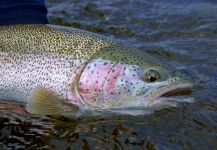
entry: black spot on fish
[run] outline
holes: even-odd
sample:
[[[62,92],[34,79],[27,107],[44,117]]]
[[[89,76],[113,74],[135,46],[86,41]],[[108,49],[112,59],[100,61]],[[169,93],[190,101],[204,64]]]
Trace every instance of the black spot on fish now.
[[[115,69],[113,69],[112,72],[113,74],[115,71]]]
[[[106,62],[102,65],[107,65],[109,63]]]
[[[97,79],[95,82],[98,83]]]

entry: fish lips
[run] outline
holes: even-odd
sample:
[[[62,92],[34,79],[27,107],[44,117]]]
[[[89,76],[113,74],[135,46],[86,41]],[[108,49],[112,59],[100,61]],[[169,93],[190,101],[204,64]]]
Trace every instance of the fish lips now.
[[[164,102],[167,101],[171,101],[171,100],[179,102],[182,102],[182,101],[175,98],[168,98],[172,96],[175,97],[175,96],[177,97],[181,95],[179,94],[183,95],[183,93],[188,93],[186,92],[187,90],[189,94],[190,92],[188,91],[191,91],[194,85],[192,82],[181,83],[173,82],[175,83],[164,86],[163,87],[152,91],[153,94],[147,98],[146,105],[148,106],[152,105],[156,103],[160,103],[163,96],[164,100]],[[191,102],[193,102],[193,98],[192,101],[188,101]],[[183,100],[184,103],[185,101]]]

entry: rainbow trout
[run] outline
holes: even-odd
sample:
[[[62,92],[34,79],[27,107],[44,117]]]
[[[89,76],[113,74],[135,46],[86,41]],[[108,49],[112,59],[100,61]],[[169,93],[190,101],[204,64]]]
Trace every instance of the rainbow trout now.
[[[107,112],[105,111],[136,115],[144,112],[149,108],[159,108],[171,106],[176,106],[178,102],[186,100],[171,99],[169,98],[165,99],[161,98],[163,94],[180,89],[192,88],[193,84],[191,78],[186,74],[156,59],[142,51],[140,51],[135,48],[125,45],[106,37],[93,33],[82,30],[72,28],[53,25],[16,25],[12,26],[4,26],[0,27],[0,99],[14,102],[25,103],[27,111],[34,114],[51,115],[56,115],[77,114],[82,111],[97,112]]]

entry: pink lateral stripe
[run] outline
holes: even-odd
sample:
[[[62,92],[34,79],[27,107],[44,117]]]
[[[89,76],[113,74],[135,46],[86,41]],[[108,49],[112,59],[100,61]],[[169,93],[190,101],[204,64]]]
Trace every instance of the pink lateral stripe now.
[[[107,77],[106,81],[103,87],[103,95],[107,97],[108,96],[115,94],[116,90],[116,87],[118,79],[121,75],[122,73],[123,75],[124,67],[120,64],[116,64],[111,70],[108,76]]]

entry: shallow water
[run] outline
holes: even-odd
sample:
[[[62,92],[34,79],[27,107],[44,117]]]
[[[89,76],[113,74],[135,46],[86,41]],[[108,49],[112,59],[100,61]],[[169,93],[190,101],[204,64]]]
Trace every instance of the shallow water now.
[[[142,50],[147,51],[152,55],[167,62],[172,65],[191,74],[195,83],[195,87],[190,95],[195,98],[196,102],[192,104],[182,104],[180,108],[170,108],[161,110],[149,115],[137,117],[121,116],[106,118],[102,116],[97,118],[81,118],[76,120],[72,120],[64,118],[54,118],[46,116],[39,116],[16,112],[8,111],[0,111],[0,149],[101,149],[178,149],[199,149],[203,150],[208,149],[217,149],[217,42],[217,2],[214,0],[156,0],[149,1],[145,0],[100,0],[96,1],[90,0],[74,0],[73,2],[65,0],[48,0],[47,4],[49,11],[49,19],[52,24],[57,24],[79,28],[95,32],[112,37],[124,43],[137,47]]]

